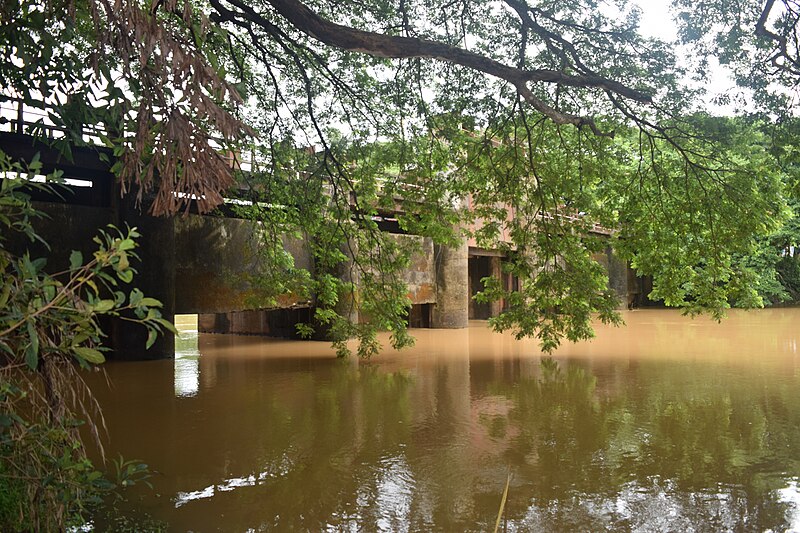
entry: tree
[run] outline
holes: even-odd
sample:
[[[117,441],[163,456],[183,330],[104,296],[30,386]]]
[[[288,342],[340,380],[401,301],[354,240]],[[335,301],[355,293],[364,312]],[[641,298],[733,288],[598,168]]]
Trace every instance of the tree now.
[[[27,0],[4,12],[0,79],[7,90],[28,98],[38,93],[54,102],[69,92],[116,132],[107,139],[120,155],[118,170],[124,187],[158,191],[149,209],[157,215],[186,208],[185,199],[197,195],[201,211],[213,207],[234,178],[212,143],[255,154],[252,170],[240,178],[252,183],[251,196],[271,206],[260,211],[281,276],[294,272],[276,250],[287,232],[313,236],[317,269],[305,276],[309,289],[321,295],[318,316],[341,340],[354,334],[363,338],[363,355],[375,352],[374,329],[391,328],[397,345],[406,344],[403,290],[395,275],[406,257],[377,227],[372,217],[401,201],[400,224],[408,230],[448,243],[459,237],[458,225],[478,217],[488,221],[479,237],[495,247],[501,227],[511,233],[511,270],[530,280],[513,298],[512,311],[495,324],[540,337],[545,348],[591,335],[589,320],[594,311],[604,320],[616,320],[613,295],[604,291],[603,274],[589,257],[597,245],[585,232],[591,221],[620,229],[616,245],[641,273],[654,275],[655,293],[671,304],[721,314],[733,294],[752,293],[741,300],[758,303],[735,255],[750,250],[754,235],[774,230],[783,215],[779,169],[764,150],[698,114],[697,91],[680,84],[686,70],[676,60],[671,45],[638,34],[638,12],[623,1],[604,4],[591,0],[504,0],[327,2],[211,0],[207,3],[86,0],[50,3]],[[350,325],[341,306],[346,301],[371,310],[370,324]],[[354,285],[341,281],[342,268],[357,272],[361,282],[357,298],[346,299]],[[471,196],[472,210],[456,207]],[[505,205],[512,206],[516,217],[508,221]],[[502,295],[490,285],[486,297]],[[771,28],[769,16],[756,29]]]

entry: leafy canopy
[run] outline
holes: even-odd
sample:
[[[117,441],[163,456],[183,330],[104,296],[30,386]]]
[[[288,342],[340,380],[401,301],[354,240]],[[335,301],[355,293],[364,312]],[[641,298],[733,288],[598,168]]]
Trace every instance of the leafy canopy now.
[[[753,270],[737,258],[752,252],[755,237],[776,230],[785,214],[781,191],[784,170],[763,133],[774,121],[769,114],[754,122],[713,118],[703,113],[699,89],[683,82],[692,72],[675,57],[675,45],[640,35],[639,11],[624,0],[502,0],[418,1],[230,0],[141,2],[137,0],[44,2],[27,0],[5,12],[0,40],[0,75],[5,93],[57,103],[57,119],[76,109],[108,125],[107,143],[117,146],[119,177],[142,197],[155,192],[150,208],[157,215],[186,208],[185,199],[197,195],[201,210],[211,209],[235,181],[265,208],[251,210],[265,225],[265,257],[275,259],[276,286],[300,286],[318,298],[318,320],[343,338],[360,335],[365,356],[375,351],[374,329],[390,328],[397,346],[409,342],[402,319],[406,302],[400,272],[409,255],[376,225],[375,215],[396,213],[402,229],[452,245],[474,221],[482,244],[509,251],[508,270],[524,279],[520,291],[510,295],[490,282],[482,298],[507,298],[512,308],[495,325],[539,336],[545,348],[592,335],[588,319],[598,311],[602,320],[618,321],[602,270],[590,257],[601,245],[589,230],[597,223],[614,230],[613,245],[642,274],[654,275],[654,297],[691,310],[710,309],[720,315],[732,300],[758,306]],[[739,77],[757,88],[772,83],[793,91],[796,82],[795,1],[676,0],[685,42],[714,42],[697,51],[757,74]],[[312,250],[316,266],[302,273],[279,251],[283,235],[305,236]],[[247,155],[246,173],[225,165],[219,147]],[[350,324],[347,306],[369,311],[368,324]],[[759,104],[777,106],[776,99],[760,99]]]

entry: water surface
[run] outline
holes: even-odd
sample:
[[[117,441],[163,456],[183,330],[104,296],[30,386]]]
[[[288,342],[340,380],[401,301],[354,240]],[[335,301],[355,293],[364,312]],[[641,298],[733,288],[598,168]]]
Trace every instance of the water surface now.
[[[416,347],[399,352],[388,351],[371,361],[337,360],[327,343],[285,341],[243,336],[189,335],[175,361],[107,364],[110,388],[96,375],[90,381],[104,409],[110,440],[106,453],[143,460],[156,472],[153,491],[144,491],[139,506],[177,531],[492,531],[508,476],[511,484],[503,523],[508,531],[800,531],[800,308],[733,313],[720,325],[705,317],[692,320],[672,311],[654,310],[625,312],[623,329],[600,327],[593,342],[564,346],[549,358],[542,356],[535,343],[488,331],[485,322],[473,322],[468,330],[416,330]]]

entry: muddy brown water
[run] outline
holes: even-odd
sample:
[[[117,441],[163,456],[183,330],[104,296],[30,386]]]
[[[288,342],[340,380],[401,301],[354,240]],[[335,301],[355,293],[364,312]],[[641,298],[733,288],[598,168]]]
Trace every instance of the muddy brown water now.
[[[542,356],[535,343],[491,332],[484,322],[473,322],[466,330],[416,330],[416,347],[398,352],[388,350],[371,361],[337,360],[327,343],[282,341],[255,337],[187,334],[174,361],[110,363],[106,368],[111,387],[96,375],[89,380],[104,409],[109,436],[107,455],[141,459],[154,470],[153,489],[132,494],[138,510],[168,523],[171,531],[493,531],[508,474],[510,490],[500,530],[515,531],[800,531],[800,308],[731,313],[721,325],[707,318],[690,319],[668,309],[624,312],[625,328],[598,327],[594,341],[564,346],[550,357]]]

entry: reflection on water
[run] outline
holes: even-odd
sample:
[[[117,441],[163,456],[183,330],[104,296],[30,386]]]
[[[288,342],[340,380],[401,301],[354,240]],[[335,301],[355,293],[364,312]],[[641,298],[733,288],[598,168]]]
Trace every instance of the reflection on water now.
[[[797,351],[800,310],[772,310],[734,314],[720,325],[706,319],[691,320],[669,311],[635,311],[626,314],[627,328],[600,328],[594,342],[565,346],[551,358],[542,357],[534,344],[491,332],[479,321],[466,330],[417,330],[417,346],[401,353],[389,351],[369,363],[337,360],[327,344],[201,334],[180,347],[176,361],[108,364],[111,389],[99,378],[93,386],[104,408],[111,440],[109,454],[141,459],[157,471],[154,491],[143,493],[145,511],[168,522],[174,531],[358,530],[375,531],[491,531],[509,471],[512,477],[504,521],[508,531],[647,531],[800,530],[800,361]]]
[[[200,352],[198,346],[198,333],[196,329],[182,331],[180,337],[176,338],[174,366],[174,391],[175,397],[191,397],[196,395],[199,391],[200,359]]]
[[[800,488],[798,485],[798,478],[790,479],[787,487],[778,490],[779,500],[783,503],[789,504],[791,511],[791,517],[789,521],[792,531],[800,531]]]

